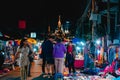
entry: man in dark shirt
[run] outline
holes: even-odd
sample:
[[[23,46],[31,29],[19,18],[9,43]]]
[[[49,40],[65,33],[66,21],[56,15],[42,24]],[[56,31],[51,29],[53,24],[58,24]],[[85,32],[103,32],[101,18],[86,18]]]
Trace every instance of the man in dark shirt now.
[[[53,72],[54,64],[53,51],[53,43],[54,37],[53,36],[49,36],[47,40],[44,42],[43,41],[42,48],[42,55],[43,61],[42,70],[44,74],[45,72],[45,64],[47,64],[47,67],[46,65],[47,69],[48,74],[47,72],[49,78],[50,76]],[[52,70],[52,73],[49,71]]]

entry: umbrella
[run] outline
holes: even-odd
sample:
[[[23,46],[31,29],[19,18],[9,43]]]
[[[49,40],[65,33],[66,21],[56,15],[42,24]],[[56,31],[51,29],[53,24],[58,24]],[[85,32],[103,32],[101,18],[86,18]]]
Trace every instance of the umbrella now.
[[[15,44],[20,45],[21,40],[19,39],[18,39],[14,41],[17,43]]]
[[[32,44],[36,44],[38,42],[36,40],[32,38],[28,38],[27,41]]]

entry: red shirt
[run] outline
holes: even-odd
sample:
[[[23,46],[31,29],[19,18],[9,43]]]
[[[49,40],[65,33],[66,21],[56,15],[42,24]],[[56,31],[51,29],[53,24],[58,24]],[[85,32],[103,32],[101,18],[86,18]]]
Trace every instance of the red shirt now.
[[[72,52],[73,50],[72,46],[68,46],[68,52]]]

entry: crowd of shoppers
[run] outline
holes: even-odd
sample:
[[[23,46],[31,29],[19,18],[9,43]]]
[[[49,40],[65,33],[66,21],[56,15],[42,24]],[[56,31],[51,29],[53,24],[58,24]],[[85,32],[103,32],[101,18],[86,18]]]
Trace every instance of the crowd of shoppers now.
[[[75,73],[74,63],[75,57],[75,48],[71,40],[69,44],[70,45],[65,46],[67,45],[63,44],[62,40],[64,39],[60,38],[55,38],[54,36],[50,36],[47,38],[45,38],[44,42],[42,44],[42,53],[41,53],[43,61],[42,68],[42,70],[43,74],[42,72],[43,77],[46,77],[46,75],[49,79],[51,75],[52,76],[58,73],[63,74],[63,71],[66,63],[68,63],[69,73],[71,74],[73,70],[73,73]],[[45,67],[47,68],[47,72],[45,72]],[[50,69],[51,71],[51,72],[49,71]],[[65,55],[66,53],[66,57]]]
[[[73,73],[75,73],[74,63],[75,57],[75,48],[71,40],[68,45],[63,44],[62,40],[64,39],[60,38],[56,38],[53,36],[48,36],[48,38],[47,36],[41,46],[42,51],[41,55],[42,61],[42,75],[43,77],[47,77],[49,78],[53,76],[58,73],[63,74],[64,68],[66,63],[69,66],[65,66],[69,68],[69,73],[71,74],[73,70]],[[31,65],[33,64],[31,64],[33,60],[31,56],[33,55],[33,51],[32,47],[28,42],[26,38],[25,38],[21,40],[20,45],[17,49],[17,51],[15,55],[15,62],[18,57],[19,57],[19,64],[20,70],[21,80],[26,80],[28,79],[26,78],[31,76],[31,71],[30,73]]]

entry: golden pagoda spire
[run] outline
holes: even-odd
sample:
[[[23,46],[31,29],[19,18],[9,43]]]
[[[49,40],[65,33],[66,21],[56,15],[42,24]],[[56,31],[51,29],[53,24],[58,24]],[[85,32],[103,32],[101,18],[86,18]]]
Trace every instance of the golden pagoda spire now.
[[[50,24],[48,27],[48,33],[50,33]]]
[[[58,23],[58,29],[62,28],[61,27],[61,16],[59,14]]]

